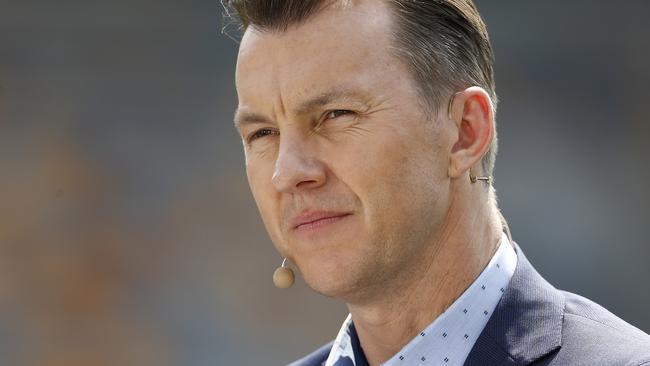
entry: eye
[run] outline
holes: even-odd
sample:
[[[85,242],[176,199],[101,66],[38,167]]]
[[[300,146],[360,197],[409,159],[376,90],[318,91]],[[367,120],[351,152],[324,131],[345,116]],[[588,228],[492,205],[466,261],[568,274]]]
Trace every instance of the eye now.
[[[325,116],[325,119],[334,119],[340,117],[344,115],[353,114],[353,112],[348,110],[330,110],[332,111],[328,111]]]
[[[253,132],[253,133],[249,134],[247,138],[247,142],[250,143],[257,139],[270,135],[275,135],[280,134],[276,131],[271,129],[265,128],[264,128]]]

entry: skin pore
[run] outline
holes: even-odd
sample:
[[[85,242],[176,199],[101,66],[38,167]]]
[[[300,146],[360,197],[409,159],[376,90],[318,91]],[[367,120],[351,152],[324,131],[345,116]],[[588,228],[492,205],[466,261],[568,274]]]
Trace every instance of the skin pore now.
[[[409,70],[392,52],[390,9],[383,2],[367,1],[334,3],[304,22],[277,33],[248,27],[241,42],[236,77],[239,105],[235,120],[244,145],[248,181],[264,223],[277,250],[295,264],[309,286],[323,295],[339,298],[348,304],[364,352],[371,366],[385,362],[444,311],[470,285],[493,256],[502,232],[498,213],[486,183],[470,183],[469,170],[480,176],[480,162],[494,135],[494,117],[488,93],[476,86],[457,92],[448,112],[446,102],[436,115],[424,111]]]

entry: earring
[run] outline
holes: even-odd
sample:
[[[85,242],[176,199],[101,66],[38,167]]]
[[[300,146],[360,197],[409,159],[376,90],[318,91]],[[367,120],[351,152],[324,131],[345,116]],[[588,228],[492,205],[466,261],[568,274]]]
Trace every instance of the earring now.
[[[275,270],[273,276],[273,280],[274,284],[277,288],[284,289],[291,287],[295,281],[295,277],[294,273],[292,269],[286,266],[287,258],[284,258],[280,267]]]
[[[477,182],[478,181],[484,181],[486,184],[491,185],[493,180],[492,176],[482,176],[478,177],[474,175],[473,176],[470,169],[469,175],[470,181],[473,184]]]

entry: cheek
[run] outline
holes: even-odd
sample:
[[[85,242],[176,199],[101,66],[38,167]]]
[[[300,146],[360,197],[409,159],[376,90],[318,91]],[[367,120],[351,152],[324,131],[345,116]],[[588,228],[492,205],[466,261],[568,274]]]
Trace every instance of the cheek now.
[[[275,154],[267,153],[262,149],[254,149],[250,148],[245,150],[246,162],[246,172],[249,186],[256,202],[261,211],[264,206],[274,197],[276,192],[272,183],[272,179],[275,162]]]
[[[409,184],[420,182],[424,184],[440,179],[446,175],[447,161],[444,160],[444,154],[441,147],[435,145],[438,141],[432,138],[424,138],[423,136],[401,135],[396,134],[372,144],[367,144],[367,150],[365,154],[363,166],[368,176],[372,176],[379,183],[383,180],[390,180],[394,183]]]
[[[334,173],[358,196],[363,205],[365,217],[371,225],[378,219],[391,221],[392,216],[408,214],[425,206],[433,206],[445,194],[448,162],[442,145],[430,131],[419,133],[409,133],[407,129],[379,131],[366,140],[351,144],[349,148],[336,151],[339,171]]]
[[[247,176],[250,189],[266,229],[275,245],[279,242],[279,232],[278,222],[279,208],[278,193],[274,188],[271,181],[272,173],[272,169],[267,168],[256,164],[249,164],[247,167]]]

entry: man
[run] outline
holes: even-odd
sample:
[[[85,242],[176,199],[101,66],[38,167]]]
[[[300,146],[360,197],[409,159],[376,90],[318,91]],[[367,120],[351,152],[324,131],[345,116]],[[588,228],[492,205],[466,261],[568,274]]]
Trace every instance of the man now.
[[[499,211],[491,178],[496,152],[495,108],[496,100],[492,66],[492,51],[485,26],[471,0],[353,0],[343,1],[289,0],[232,0],[229,5],[237,13],[245,30],[240,46],[236,78],[239,106],[234,119],[243,141],[249,183],[266,228],[278,251],[298,268],[308,285],[319,293],[346,301],[350,314],[334,341],[294,364],[307,365],[650,365],[650,337],[585,298],[555,289],[535,272],[519,247],[511,241],[508,229]],[[278,285],[289,286],[293,277],[284,265],[275,278]]]

